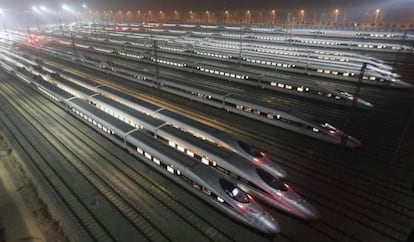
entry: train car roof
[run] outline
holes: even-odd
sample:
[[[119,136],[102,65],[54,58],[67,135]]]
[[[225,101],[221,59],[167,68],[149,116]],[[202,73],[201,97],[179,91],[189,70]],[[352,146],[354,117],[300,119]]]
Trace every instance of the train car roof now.
[[[53,78],[55,79],[59,82],[65,85],[75,89],[76,90],[81,92],[82,93],[86,94],[88,96],[92,96],[90,95],[96,94],[96,93],[90,90],[72,82],[67,80],[68,79],[63,78],[59,76],[57,78],[57,76]]]
[[[228,92],[223,91],[216,89],[211,88],[204,86],[199,85],[184,81],[176,80],[177,79],[166,78],[162,77],[162,81],[170,87],[176,87],[178,86],[185,90],[190,91],[188,90],[195,91],[199,91],[204,94],[219,98],[228,94]],[[166,83],[169,82],[171,83]]]
[[[73,103],[79,106],[89,112],[93,114],[100,119],[111,124],[123,132],[127,132],[135,128],[130,125],[129,125],[122,121],[108,114],[92,105],[91,105],[83,100],[79,99],[76,99],[71,101]]]
[[[161,152],[166,156],[171,159],[181,164],[185,167],[190,168],[198,164],[199,162],[185,154],[176,150],[168,145],[142,132],[138,131],[130,134],[127,137],[129,136],[145,144],[153,149]]]
[[[215,155],[226,159],[232,157],[233,153],[222,148],[221,148],[214,144],[196,137],[193,135],[187,132],[178,129],[171,126],[165,126],[161,128],[163,131],[167,132],[175,137],[191,144],[209,152]]]
[[[160,110],[159,113],[163,113],[162,114],[171,118],[187,124],[190,126],[194,127],[205,132],[209,134],[214,134],[221,133],[222,131],[213,127],[206,125],[192,119],[166,109],[162,109],[164,110]]]
[[[92,97],[94,98],[105,103],[126,113],[138,119],[151,125],[155,127],[157,127],[165,123],[165,121],[158,119],[152,117],[141,112],[137,111],[111,99],[105,97],[100,95]]]
[[[242,157],[224,149],[217,146],[209,142],[204,141],[188,133],[181,131],[170,126],[165,126],[161,129],[173,135],[182,141],[184,141],[201,149],[208,152],[212,156],[208,158],[214,160],[223,168],[230,169],[238,174],[243,174],[244,177],[247,178],[246,176],[252,176],[252,169],[256,168],[249,161]]]
[[[107,86],[102,86],[98,88],[100,89],[118,96],[119,97],[131,102],[136,103],[136,104],[144,107],[154,111],[158,110],[163,107],[147,102],[142,100],[134,97],[121,91],[117,90]]]
[[[55,93],[61,97],[66,100],[67,99],[74,97],[73,95],[65,91],[50,83],[42,79],[36,79],[36,81],[35,82],[39,84],[43,87]]]
[[[83,82],[92,87],[94,87],[100,85],[100,83],[78,75],[73,73],[62,70],[61,73],[64,75],[66,75]]]

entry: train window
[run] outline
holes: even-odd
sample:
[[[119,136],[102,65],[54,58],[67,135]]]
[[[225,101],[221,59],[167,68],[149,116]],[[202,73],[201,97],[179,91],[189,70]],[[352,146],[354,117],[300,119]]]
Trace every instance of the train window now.
[[[217,199],[220,203],[224,203],[224,199],[218,196]]]
[[[177,146],[177,150],[182,151],[180,152],[185,152],[185,151],[184,147],[182,147],[178,145]]]
[[[313,130],[315,132],[319,132],[319,129],[313,127],[312,131]]]
[[[201,187],[199,184],[198,184],[194,182],[192,184],[194,188],[199,189],[200,191]]]
[[[159,165],[161,164],[160,160],[155,157],[153,157],[153,162]]]
[[[289,190],[287,188],[281,180],[275,177],[269,173],[261,169],[257,169],[257,171],[258,175],[262,178],[264,182],[273,188],[281,191],[285,191]]]
[[[303,90],[303,86],[299,86],[301,87],[297,87],[297,91],[302,92],[303,92],[304,88]]]
[[[170,166],[167,166],[167,171],[173,174],[174,174],[174,168]]]
[[[278,84],[274,82],[271,82],[270,85],[272,86],[276,86]]]
[[[266,117],[270,119],[273,119],[274,117],[272,114],[268,113]]]
[[[253,110],[253,113],[257,115],[260,115],[261,111],[259,110]]]
[[[145,152],[144,153],[145,157],[151,160],[152,158],[152,157],[149,153]]]
[[[143,154],[143,150],[141,148],[137,147],[137,151],[139,154]],[[106,129],[104,126],[104,131]]]
[[[168,143],[170,146],[175,148],[175,143],[174,143],[171,141],[168,142]]]
[[[239,202],[244,203],[249,203],[249,199],[248,196],[235,185],[228,181],[224,179],[220,179],[219,182],[221,186],[228,195],[233,199]]]
[[[202,187],[202,191],[207,194],[210,195],[211,195],[211,191],[209,189]]]
[[[250,107],[245,107],[245,111],[248,112],[252,112],[252,108]]]
[[[108,130],[104,125],[103,129],[106,133]]]
[[[187,149],[186,154],[192,157],[194,157],[194,153],[189,150],[188,151]]]
[[[238,104],[236,106],[237,109],[242,110],[243,108],[243,106]]]

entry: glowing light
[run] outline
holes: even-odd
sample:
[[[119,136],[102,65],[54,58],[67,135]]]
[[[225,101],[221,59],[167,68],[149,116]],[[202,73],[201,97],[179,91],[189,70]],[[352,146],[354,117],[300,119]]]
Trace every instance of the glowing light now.
[[[82,7],[85,9],[87,9],[87,5],[86,4],[82,4]]]
[[[240,204],[237,204],[237,205],[240,209],[245,210],[247,209],[244,205]]]
[[[0,14],[3,14],[4,12],[4,11],[1,7],[0,9]]]
[[[33,6],[32,9],[34,12],[39,13],[39,9],[35,6]]]

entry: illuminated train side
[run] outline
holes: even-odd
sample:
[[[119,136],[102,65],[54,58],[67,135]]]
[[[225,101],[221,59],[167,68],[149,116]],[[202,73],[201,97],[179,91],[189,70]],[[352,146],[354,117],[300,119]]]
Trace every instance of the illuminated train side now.
[[[98,62],[90,59],[86,60],[85,59],[78,63],[133,81],[151,87],[157,87],[164,91],[210,105],[219,108],[269,124],[327,142],[335,144],[342,145],[352,148],[357,148],[362,146],[361,142],[355,138],[344,133],[327,122],[316,122],[315,119],[308,115],[302,115],[298,116],[299,112],[295,113],[275,109],[262,103],[258,103],[252,100],[224,92],[203,87],[199,87],[175,80],[168,80],[168,78],[159,78],[157,83],[148,78],[144,78],[134,70],[130,70],[126,67],[117,65],[110,65],[107,63]]]

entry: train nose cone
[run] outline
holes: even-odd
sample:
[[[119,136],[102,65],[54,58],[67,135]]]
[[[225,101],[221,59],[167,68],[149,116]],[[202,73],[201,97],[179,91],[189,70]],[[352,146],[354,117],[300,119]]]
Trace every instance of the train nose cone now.
[[[287,172],[281,167],[279,165],[273,164],[272,166],[276,174],[276,176],[283,178],[286,178],[287,176]]]
[[[367,108],[369,109],[373,108],[373,104],[372,104],[369,102],[358,98],[358,102],[362,108]]]
[[[345,141],[344,139],[345,143],[341,143],[346,145],[345,146],[352,148],[361,148],[363,146],[361,142],[357,139],[351,136],[346,136]]]
[[[310,204],[308,203],[306,203],[302,208],[303,213],[306,219],[309,220],[318,220],[320,217],[320,215],[317,209]]]
[[[263,223],[262,229],[263,227],[263,232],[267,234],[278,234],[281,232],[279,223],[272,217],[270,215],[266,214],[267,215],[263,215],[262,219]]]

